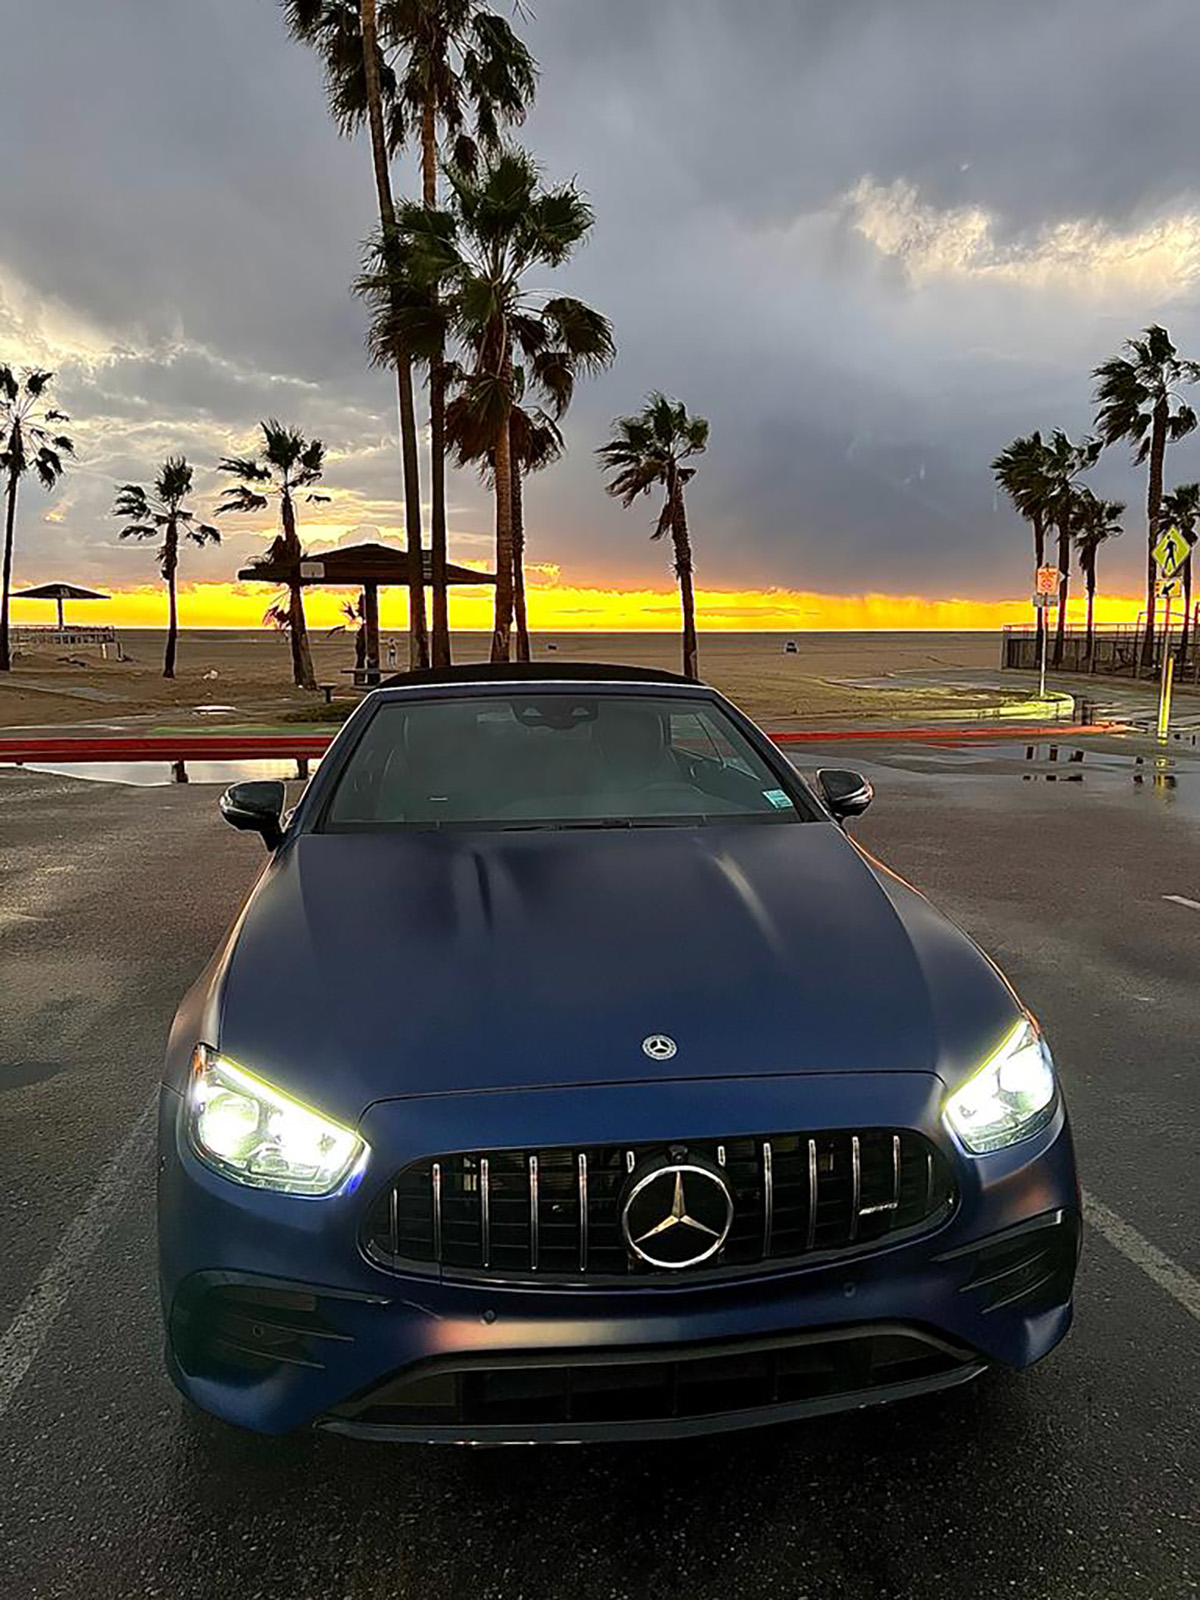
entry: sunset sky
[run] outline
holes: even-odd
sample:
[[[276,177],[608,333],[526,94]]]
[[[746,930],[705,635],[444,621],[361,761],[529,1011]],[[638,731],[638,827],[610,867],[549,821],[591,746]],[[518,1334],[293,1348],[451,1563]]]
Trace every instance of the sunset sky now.
[[[531,623],[540,629],[675,627],[676,599],[666,549],[650,542],[651,503],[627,513],[605,497],[592,454],[612,417],[662,386],[712,421],[711,446],[690,492],[702,627],[986,627],[1028,619],[1028,533],[994,492],[987,461],[1019,431],[1090,425],[1090,369],[1148,321],[1163,320],[1186,355],[1200,356],[1200,213],[1194,156],[1200,11],[1191,0],[1012,0],[990,6],[953,0],[546,0],[522,28],[543,69],[539,103],[522,135],[553,179],[577,177],[598,213],[593,239],[560,281],[612,317],[620,355],[611,373],[581,387],[566,424],[567,459],[528,485]],[[52,496],[27,483],[19,514],[16,587],[62,578],[114,592],[79,619],[158,626],[166,608],[150,550],[120,545],[109,510],[116,481],[147,480],[166,454],[184,452],[197,468],[197,510],[212,509],[219,456],[248,447],[256,419],[271,414],[326,439],[330,504],[306,508],[308,546],[400,536],[393,385],[364,360],[362,310],[347,291],[372,222],[373,191],[366,147],[339,139],[325,112],[317,62],[287,40],[273,0],[62,0],[10,9],[0,125],[18,156],[0,167],[0,361],[54,366],[80,459]],[[222,547],[184,552],[182,621],[195,626],[256,625],[271,592],[231,580],[275,530],[254,517],[226,522]],[[1136,615],[1143,563],[1144,478],[1116,448],[1091,477],[1096,491],[1128,500],[1127,536],[1101,555],[1102,618]],[[451,557],[488,564],[491,508],[476,479],[458,474],[450,492]],[[1168,452],[1167,485],[1200,476],[1200,434]],[[486,589],[455,597],[455,626],[488,625]],[[334,623],[341,595],[312,595],[314,623]],[[51,621],[52,608],[17,602],[16,620]],[[384,625],[403,625],[403,596],[385,599]]]

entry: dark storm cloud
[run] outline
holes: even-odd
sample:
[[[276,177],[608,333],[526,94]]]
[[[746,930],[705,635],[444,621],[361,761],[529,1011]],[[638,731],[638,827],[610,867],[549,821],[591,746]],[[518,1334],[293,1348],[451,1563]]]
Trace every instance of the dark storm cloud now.
[[[552,177],[578,175],[598,210],[596,235],[564,280],[614,318],[621,356],[611,374],[581,388],[568,425],[569,460],[529,485],[530,558],[561,563],[570,581],[668,581],[666,552],[650,544],[651,504],[626,514],[604,496],[590,453],[612,417],[662,385],[713,421],[712,446],[692,495],[702,579],[714,584],[988,593],[1023,589],[1024,538],[994,498],[985,463],[1012,434],[1036,426],[1087,427],[1089,368],[1153,315],[1167,319],[1181,343],[1200,344],[1190,265],[1172,282],[1115,267],[1107,244],[1194,209],[1194,62],[1200,52],[1200,8],[1184,0],[701,0],[545,0],[525,31],[543,66],[541,98],[525,134]],[[101,533],[114,476],[142,476],[170,448],[209,465],[266,414],[280,414],[330,442],[330,483],[361,501],[362,519],[382,523],[397,494],[390,383],[364,363],[361,312],[346,290],[373,219],[366,149],[338,140],[325,114],[316,63],[287,40],[271,0],[59,0],[10,8],[1,65],[0,134],[21,156],[0,167],[0,358],[21,359],[14,329],[84,327],[65,357],[63,394],[84,425],[85,460],[54,505],[55,524],[31,520],[21,539],[26,561],[96,561],[112,578],[111,530]],[[1080,219],[1093,226],[1094,286],[1041,270],[1056,226]],[[456,480],[452,525],[470,555],[489,518],[475,478]],[[1138,480],[1113,456],[1096,485],[1136,502]],[[1181,446],[1171,477],[1198,475],[1200,446]],[[1133,540],[1109,565],[1137,582]],[[987,238],[955,256],[979,215]]]

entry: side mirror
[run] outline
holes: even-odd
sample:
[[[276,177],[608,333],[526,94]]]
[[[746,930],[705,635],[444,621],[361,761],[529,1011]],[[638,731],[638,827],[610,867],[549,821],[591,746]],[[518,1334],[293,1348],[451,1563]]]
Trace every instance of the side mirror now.
[[[283,834],[281,818],[286,796],[285,786],[280,780],[257,780],[237,783],[227,788],[219,800],[219,809],[224,820],[237,829],[260,832],[268,849],[274,850],[282,840]]]
[[[858,772],[845,769],[819,769],[817,779],[828,807],[834,818],[840,823],[865,812],[873,799],[874,793],[871,783]]]

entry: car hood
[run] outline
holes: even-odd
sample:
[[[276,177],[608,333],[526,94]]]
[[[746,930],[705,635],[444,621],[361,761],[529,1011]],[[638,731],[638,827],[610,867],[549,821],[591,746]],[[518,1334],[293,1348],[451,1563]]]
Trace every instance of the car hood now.
[[[969,940],[828,823],[477,833],[304,834],[285,845],[255,889],[217,978],[221,1049],[338,1116],[357,1117],[370,1102],[396,1096],[670,1078],[916,1071],[962,1073],[1012,1022],[1015,1000],[1001,977]],[[678,1046],[670,1060],[648,1059],[642,1040],[664,1033]]]

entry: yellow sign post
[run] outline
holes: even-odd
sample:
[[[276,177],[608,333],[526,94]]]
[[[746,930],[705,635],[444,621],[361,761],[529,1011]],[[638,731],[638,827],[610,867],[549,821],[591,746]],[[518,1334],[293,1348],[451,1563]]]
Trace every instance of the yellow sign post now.
[[[1168,738],[1174,663],[1171,653],[1170,621],[1172,597],[1182,589],[1181,570],[1192,549],[1176,524],[1171,524],[1156,541],[1152,553],[1157,566],[1159,595],[1164,600],[1165,612],[1162,635],[1162,665],[1157,730],[1158,739],[1164,741]]]
[[[1164,659],[1160,693],[1157,734],[1159,740],[1164,741],[1168,738],[1173,676],[1174,659],[1169,650],[1169,639],[1164,644]]]

